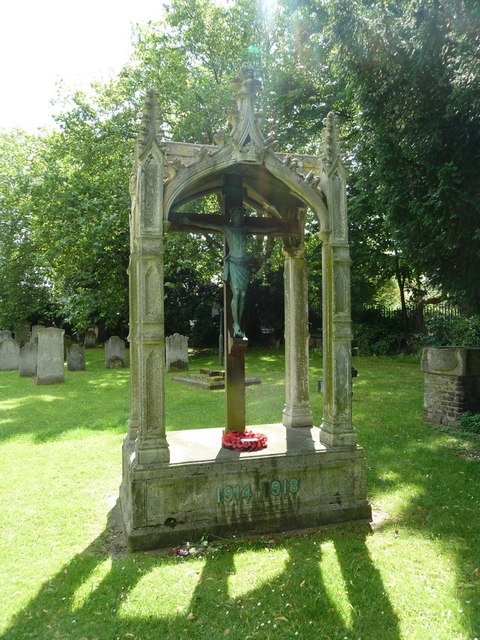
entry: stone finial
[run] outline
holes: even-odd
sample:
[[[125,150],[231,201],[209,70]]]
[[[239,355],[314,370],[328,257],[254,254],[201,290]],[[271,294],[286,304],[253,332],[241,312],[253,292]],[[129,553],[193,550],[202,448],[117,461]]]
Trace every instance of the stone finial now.
[[[336,114],[330,111],[323,123],[325,127],[324,137],[323,160],[326,166],[332,166],[337,158],[341,160],[342,153],[340,139],[338,133],[338,118]]]
[[[252,101],[252,106],[257,94],[262,87],[261,81],[255,77],[255,72],[253,67],[248,62],[244,62],[241,67],[238,75],[234,79],[234,86],[236,90],[236,97],[238,102],[240,102],[246,98]]]
[[[261,81],[255,77],[254,69],[250,64],[245,62],[233,82],[236,100],[229,106],[227,116],[231,129],[230,133],[223,140],[224,144],[230,142],[237,151],[243,154],[256,154],[263,153],[265,146],[264,138],[260,129],[258,115],[255,111],[255,103],[257,95],[262,86]]]
[[[147,95],[145,102],[141,126],[138,138],[138,144],[141,149],[145,148],[150,141],[154,141],[158,144],[160,144],[164,136],[164,131],[162,127],[163,122],[160,114],[159,93],[154,90],[150,90]]]

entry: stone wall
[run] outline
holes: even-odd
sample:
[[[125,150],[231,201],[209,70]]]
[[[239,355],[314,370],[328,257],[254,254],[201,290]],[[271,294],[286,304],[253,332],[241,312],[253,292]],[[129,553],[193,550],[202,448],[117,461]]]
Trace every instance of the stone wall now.
[[[480,349],[476,348],[448,347],[432,347],[424,349],[422,360],[422,369],[424,373],[424,420],[428,423],[454,426],[461,414],[465,412],[480,413]]]

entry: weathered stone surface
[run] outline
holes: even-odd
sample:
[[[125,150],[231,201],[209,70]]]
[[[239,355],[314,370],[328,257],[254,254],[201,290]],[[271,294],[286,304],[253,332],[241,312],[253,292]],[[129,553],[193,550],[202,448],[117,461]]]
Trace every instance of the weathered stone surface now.
[[[19,346],[15,339],[9,338],[4,338],[0,343],[0,371],[4,371],[19,370]]]
[[[314,422],[309,400],[309,346],[307,277],[305,260],[303,250],[297,246],[291,247],[284,243],[285,264],[284,273],[285,307],[285,390],[286,401],[283,413],[283,425],[290,427],[311,427]]]
[[[32,377],[36,375],[37,367],[37,352],[38,346],[37,342],[27,342],[20,348],[19,357],[19,374],[23,377]]]
[[[2,341],[6,339],[10,339],[12,338],[12,334],[11,331],[7,330],[1,330],[0,333],[0,341]]]
[[[463,412],[480,413],[480,348],[444,347],[431,347],[424,349],[422,356],[422,369],[424,373],[424,419],[427,423],[454,426]]]
[[[44,385],[60,383],[64,382],[64,355],[63,340],[64,330],[58,328],[51,327],[38,330],[37,335],[38,348],[37,355],[37,372],[34,380],[35,384]]]
[[[188,338],[189,337],[176,333],[166,338],[166,363],[167,371],[172,372],[188,370]]]
[[[21,346],[30,340],[30,325],[25,323],[26,324],[20,324],[16,325],[15,330],[15,338],[20,345]]]
[[[451,376],[480,376],[480,348],[453,347],[431,347],[423,349],[421,366],[424,373]]]
[[[84,345],[86,349],[93,348],[96,346],[97,342],[97,334],[95,330],[96,329],[90,328],[86,330],[84,341]]]
[[[119,336],[112,336],[105,344],[105,366],[108,368],[121,368],[125,367],[125,342]]]
[[[32,328],[30,337],[30,341],[34,342],[37,338],[37,335],[39,331],[45,328],[45,326],[43,325],[33,325]]]
[[[85,370],[85,352],[84,347],[76,343],[72,343],[69,347],[67,353],[67,367],[68,371],[80,371]]]
[[[366,488],[364,455],[361,449],[329,449],[319,444],[319,429],[286,428],[281,425],[263,425],[252,428],[268,436],[268,448],[259,452],[240,453],[220,448],[222,429],[207,429],[170,432],[168,438],[172,464],[154,469],[137,467],[127,464],[133,454],[132,443],[126,438],[124,445],[125,466],[128,470],[121,487],[121,499],[125,528],[131,549],[146,549],[182,543],[203,531],[222,536],[280,531],[352,520],[369,521],[372,512],[365,498]]]

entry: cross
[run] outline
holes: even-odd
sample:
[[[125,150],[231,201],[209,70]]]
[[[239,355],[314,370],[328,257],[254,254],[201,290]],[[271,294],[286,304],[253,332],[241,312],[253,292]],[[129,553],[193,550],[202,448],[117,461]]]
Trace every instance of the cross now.
[[[246,194],[243,184],[242,176],[238,174],[225,174],[223,189],[224,200],[223,215],[213,214],[188,214],[177,212],[170,212],[171,231],[184,231],[200,233],[224,233],[225,238],[224,249],[224,260],[225,268],[224,281],[228,280],[230,286],[224,286],[224,333],[227,339],[225,364],[226,416],[226,431],[244,431],[246,426],[245,422],[245,352],[248,345],[248,340],[241,331],[240,324],[243,313],[243,308],[246,285],[240,282],[245,278],[241,271],[246,271],[246,256],[241,256],[244,251],[244,236],[258,234],[264,235],[295,236],[299,235],[298,220],[243,216],[243,200]],[[241,211],[241,222],[238,216]]]

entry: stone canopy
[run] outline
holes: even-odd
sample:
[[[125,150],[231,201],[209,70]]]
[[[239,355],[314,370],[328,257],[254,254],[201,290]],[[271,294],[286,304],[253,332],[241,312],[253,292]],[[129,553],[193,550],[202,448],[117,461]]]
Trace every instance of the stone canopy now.
[[[163,280],[164,260],[163,237],[166,232],[198,232],[202,220],[220,219],[218,215],[196,215],[194,226],[185,221],[178,209],[209,194],[219,194],[224,203],[224,217],[235,206],[248,205],[255,211],[247,218],[253,233],[282,236],[285,261],[285,403],[282,414],[284,428],[313,428],[309,394],[308,365],[308,284],[303,239],[306,210],[311,209],[318,220],[322,251],[324,411],[317,444],[324,450],[350,450],[355,461],[344,477],[364,478],[363,456],[359,456],[351,410],[351,354],[350,275],[346,198],[346,175],[342,160],[336,117],[332,112],[325,119],[324,143],[318,156],[276,153],[274,136],[264,137],[254,103],[261,84],[248,64],[244,64],[235,81],[236,98],[228,112],[228,128],[216,134],[214,146],[165,141],[157,94],[151,91],[146,101],[130,184],[132,203],[130,222],[130,320],[131,410],[128,435],[124,444],[124,480],[122,484],[122,500],[127,531],[135,529],[133,488],[147,469],[169,467],[170,455],[165,429],[165,353]],[[364,487],[361,502],[360,512],[365,513]],[[228,372],[227,368],[227,430],[228,426]]]

